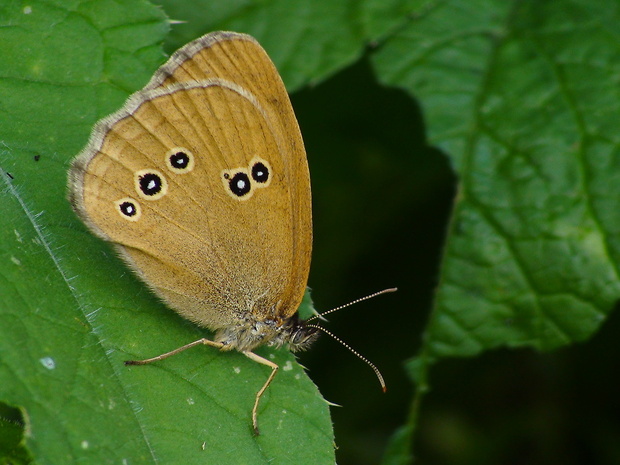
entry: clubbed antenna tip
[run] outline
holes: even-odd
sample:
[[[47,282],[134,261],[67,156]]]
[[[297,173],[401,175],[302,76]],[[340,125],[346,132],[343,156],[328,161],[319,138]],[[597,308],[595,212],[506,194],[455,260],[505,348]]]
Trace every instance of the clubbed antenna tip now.
[[[319,325],[311,324],[307,324],[307,326],[317,329],[331,337],[342,345],[364,362],[371,367],[371,368],[375,373],[381,385],[381,387],[384,393],[388,390],[383,377],[379,370],[373,363],[363,356],[342,340],[329,331]],[[325,312],[323,312],[308,319],[307,321],[310,321],[328,314],[342,309],[363,301],[383,294],[397,291],[397,288],[389,288],[355,300]]]

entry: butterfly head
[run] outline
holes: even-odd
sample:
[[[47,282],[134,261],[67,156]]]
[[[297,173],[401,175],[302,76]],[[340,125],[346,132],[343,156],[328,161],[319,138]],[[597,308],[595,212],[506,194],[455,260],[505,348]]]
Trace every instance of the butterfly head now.
[[[273,330],[272,337],[265,341],[268,345],[278,347],[283,346],[287,346],[291,351],[295,352],[308,349],[318,337],[320,333],[316,327],[308,326],[305,321],[300,319],[297,313],[287,319],[268,320],[273,323],[272,330]]]
[[[286,336],[286,342],[293,352],[305,350],[317,339],[320,333],[318,328],[306,325],[305,321],[299,319],[297,315],[288,320],[290,327],[287,327],[284,333]]]
[[[279,318],[274,319],[256,320],[249,318],[241,324],[227,327],[219,330],[216,335],[215,340],[223,344],[226,350],[233,350],[245,351],[252,350],[256,347],[265,344],[276,347],[287,346],[293,351],[305,350],[318,338],[319,332],[317,328],[309,326],[295,314],[291,317],[285,319]]]

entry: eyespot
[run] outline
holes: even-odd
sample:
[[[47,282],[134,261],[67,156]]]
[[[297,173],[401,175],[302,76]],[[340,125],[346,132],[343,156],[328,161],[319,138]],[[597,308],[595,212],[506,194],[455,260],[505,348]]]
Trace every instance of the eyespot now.
[[[229,189],[232,194],[239,198],[247,196],[250,192],[252,187],[251,182],[247,173],[243,172],[236,172],[231,178],[229,174],[228,185]]]
[[[124,219],[135,222],[141,217],[141,208],[138,202],[131,198],[127,197],[116,201],[115,204],[117,208],[117,211]]]
[[[254,158],[250,163],[250,168],[252,179],[258,183],[256,187],[266,187],[270,184],[271,178],[271,168],[268,162],[259,158]]]
[[[167,167],[173,172],[177,174],[183,174],[191,172],[194,167],[194,156],[192,152],[185,148],[181,147],[175,147],[167,152],[165,159]]]
[[[150,169],[144,169],[136,172],[134,176],[135,178],[135,187],[138,194],[145,199],[150,200],[156,200],[161,198],[167,193],[168,187],[167,182],[163,174],[156,170]]]

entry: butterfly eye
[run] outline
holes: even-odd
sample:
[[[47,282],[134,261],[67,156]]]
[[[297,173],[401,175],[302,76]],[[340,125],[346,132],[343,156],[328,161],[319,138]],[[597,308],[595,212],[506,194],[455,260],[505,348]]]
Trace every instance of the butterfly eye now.
[[[132,221],[136,221],[140,218],[141,214],[141,209],[139,203],[133,199],[129,198],[124,198],[115,202],[119,213],[123,218]]]
[[[194,157],[192,152],[182,147],[176,147],[169,151],[166,155],[166,163],[169,169],[174,172],[178,174],[184,174],[189,172],[193,170],[194,164]]]

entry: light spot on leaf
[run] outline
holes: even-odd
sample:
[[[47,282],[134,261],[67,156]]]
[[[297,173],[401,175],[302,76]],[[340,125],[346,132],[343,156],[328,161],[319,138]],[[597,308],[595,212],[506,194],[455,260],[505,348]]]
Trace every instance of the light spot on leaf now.
[[[40,363],[46,368],[50,370],[56,369],[55,368],[55,361],[50,357],[44,357],[40,359]]]

